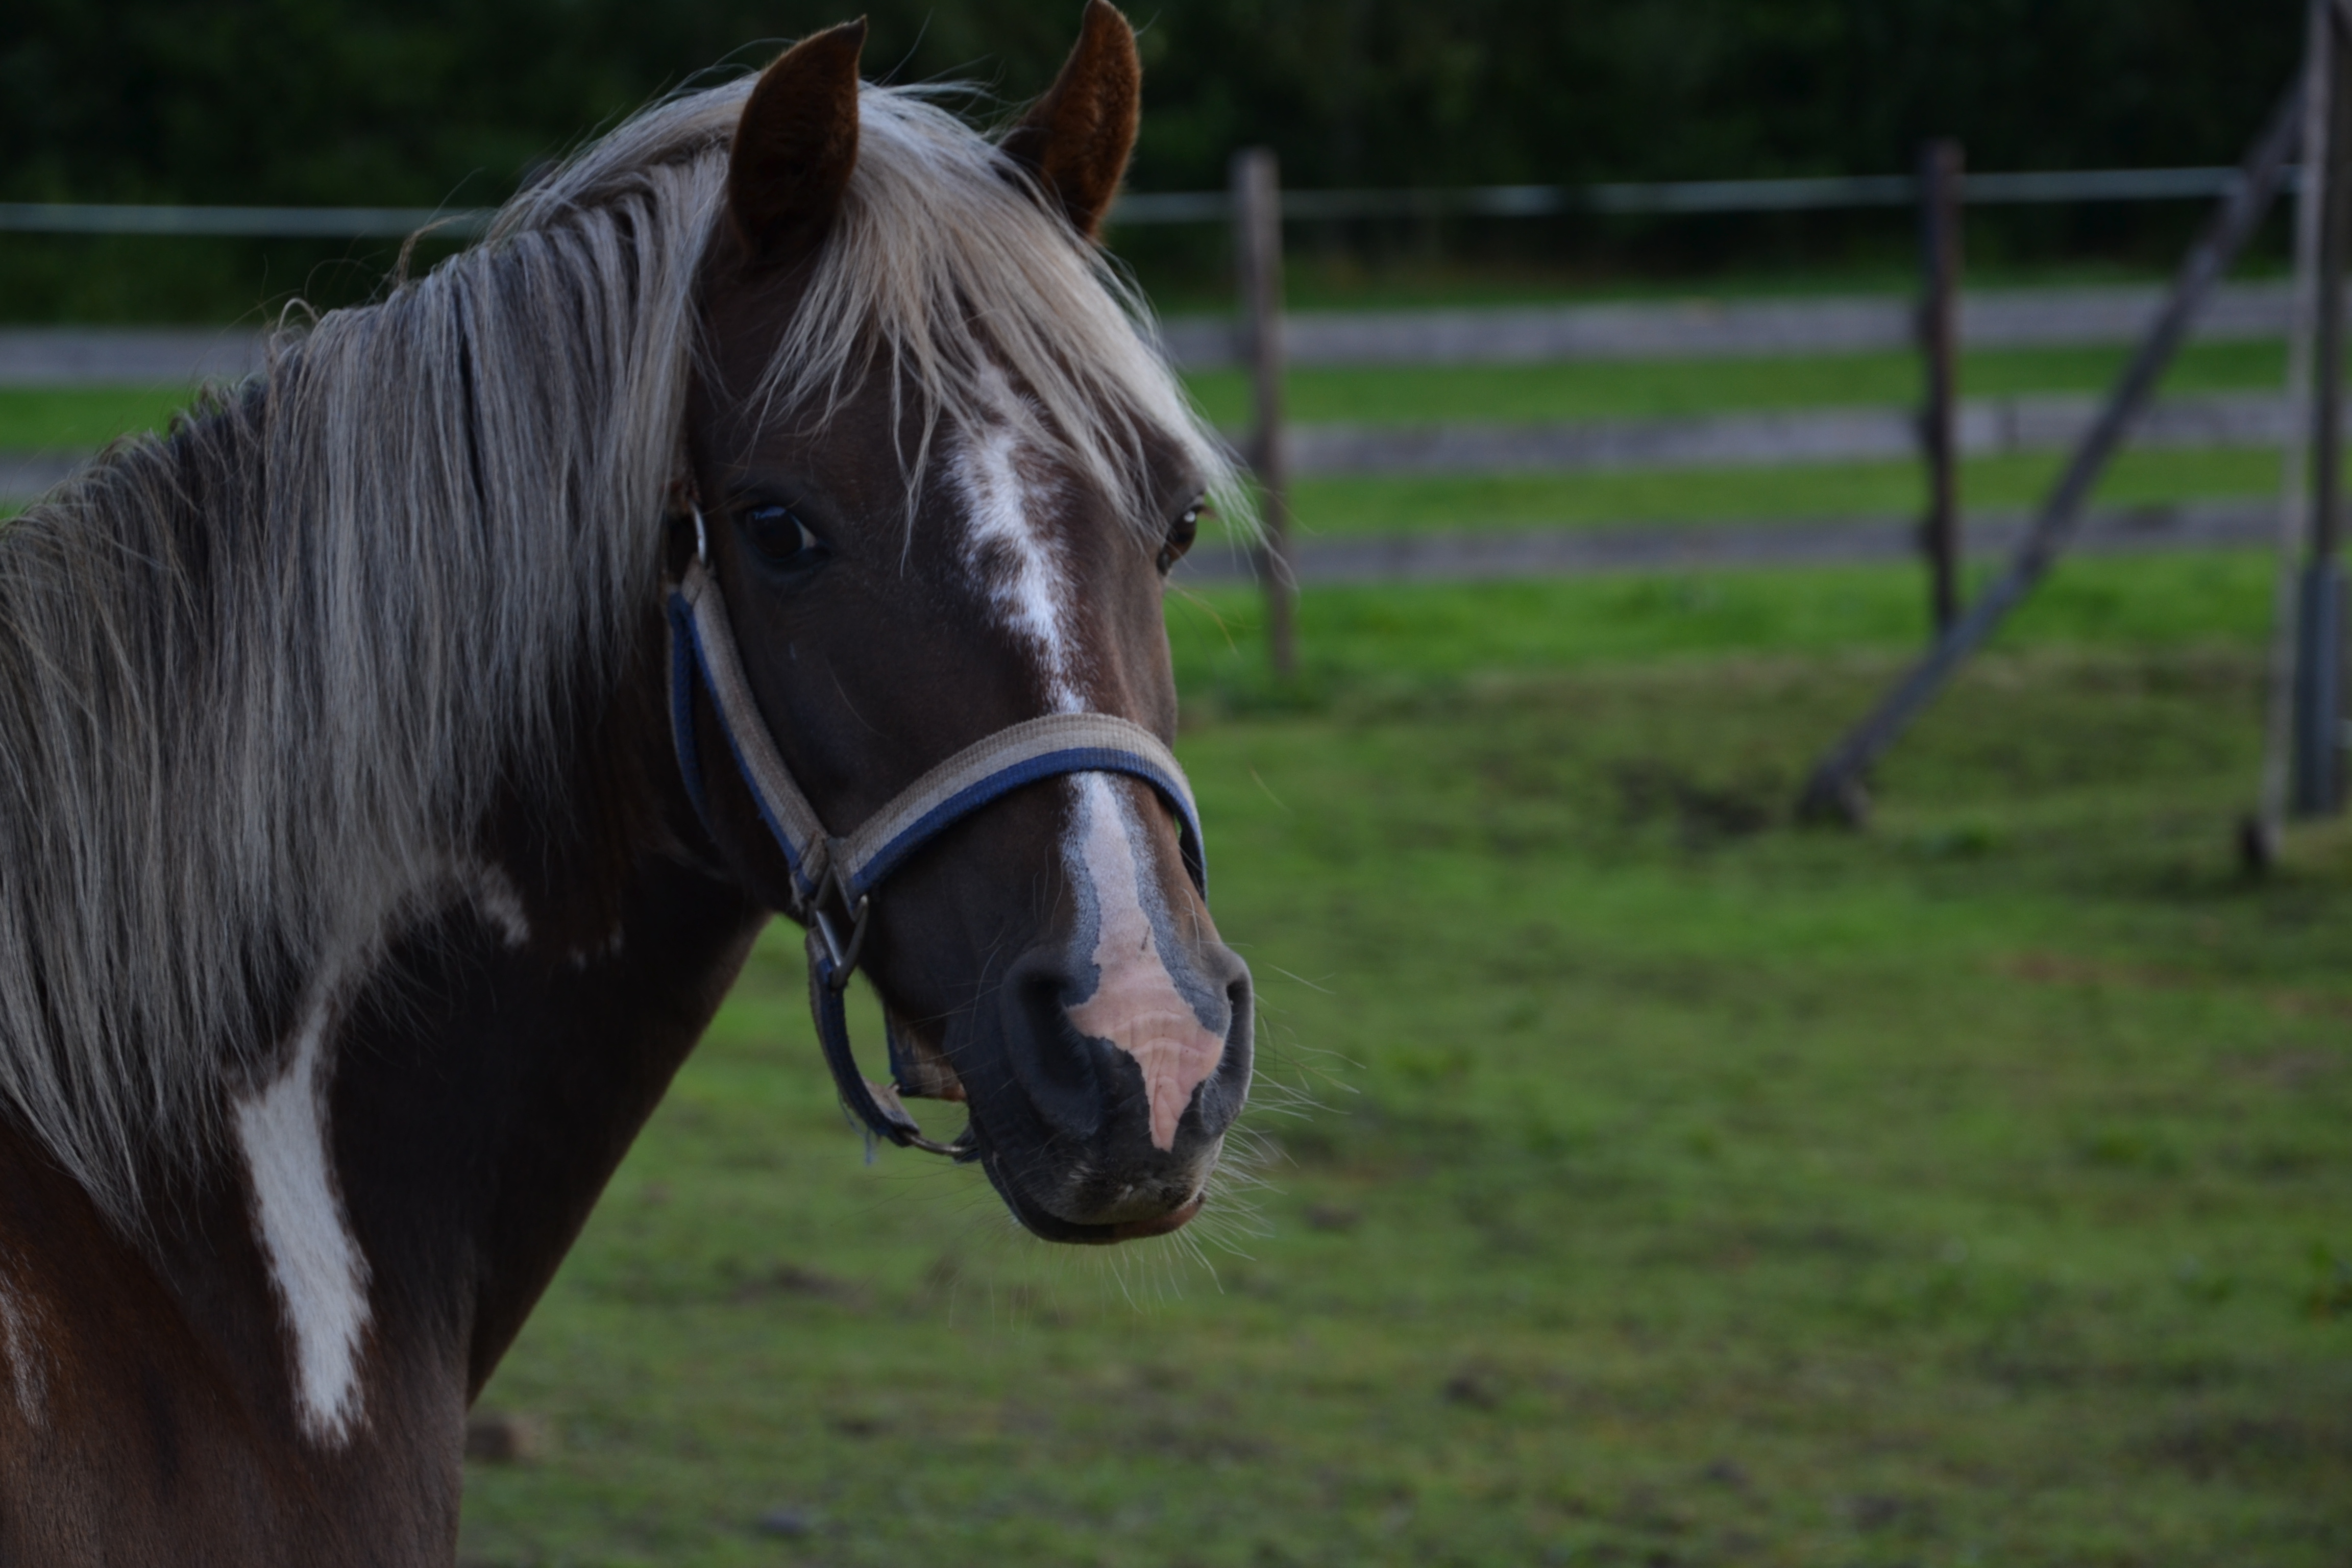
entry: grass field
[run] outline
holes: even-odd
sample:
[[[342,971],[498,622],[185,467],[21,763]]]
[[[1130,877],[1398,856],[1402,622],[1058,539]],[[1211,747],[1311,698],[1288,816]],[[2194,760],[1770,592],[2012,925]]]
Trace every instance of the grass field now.
[[[1920,396],[1920,367],[1916,354],[1892,353],[1810,357],[1446,366],[1299,367],[1286,376],[1286,412],[1300,423],[1413,424],[1440,420],[1540,421],[1610,417],[1659,417],[1740,410],[1769,410],[1815,405],[1912,405]],[[1969,396],[2105,390],[2125,363],[2125,348],[1976,351],[1964,356],[1960,383]],[[2284,387],[2284,348],[2271,342],[2189,344],[2163,384],[2171,394]],[[1246,425],[1250,409],[1247,377],[1237,369],[1196,373],[1188,380],[1203,410],[1222,426]]]
[[[1916,461],[1776,468],[1314,479],[1294,484],[1294,521],[1307,539],[1462,529],[1809,520],[1916,515],[1925,506],[1925,479]],[[1658,416],[1812,406],[1906,406],[1919,395],[1916,356],[1871,354],[1808,359],[1293,371],[1286,383],[1287,409],[1296,421],[1381,424]],[[2267,494],[2278,484],[2278,458],[2265,450],[2126,452],[2100,488],[2099,502],[2116,505]],[[2112,380],[2124,356],[2120,348],[1986,352],[1969,355],[1962,382],[1969,395],[2100,391]],[[2273,343],[2192,345],[2165,383],[2169,393],[2275,389],[2284,384],[2283,351]],[[1962,494],[1971,509],[2022,509],[2038,502],[2060,469],[2063,453],[1975,459],[1964,464]],[[1192,378],[1202,408],[1227,426],[1246,423],[1246,388],[1237,373],[1214,372]]]
[[[1394,1564],[2281,1565],[2352,1561],[2352,836],[2304,832],[2283,876],[2252,885],[2231,862],[2231,825],[2251,795],[2268,563],[2244,553],[2070,563],[1879,774],[1869,835],[1798,830],[1787,810],[1806,764],[1923,637],[1916,572],[1874,568],[1312,592],[1302,602],[1303,677],[1271,683],[1250,594],[1172,599],[1186,756],[1208,817],[1219,921],[1258,973],[1265,1076],[1234,1186],[1182,1241],[1083,1256],[1025,1241],[977,1176],[895,1152],[864,1163],[815,1056],[792,944],[773,935],[636,1150],[484,1403],[545,1422],[545,1458],[470,1470],[464,1553],[474,1564]],[[1308,483],[1295,498],[1306,533],[1902,514],[1920,501],[1911,464],[1796,469]],[[1292,407],[1306,419],[1541,419],[1910,400],[1916,371],[1903,355],[1790,362],[1298,375]],[[169,416],[169,393],[0,393],[0,448],[86,447]],[[2111,503],[2263,493],[2277,481],[2270,453],[2128,454],[2103,492]],[[2096,388],[2113,353],[1974,355],[1972,393]],[[2276,386],[2275,350],[2194,349],[2175,390]],[[2056,458],[1971,463],[1972,506],[2030,503]],[[1196,389],[1219,417],[1238,418],[1235,384],[1210,375]]]
[[[1104,1255],[1047,1248],[1017,1234],[978,1175],[893,1152],[865,1163],[817,1059],[793,946],[774,932],[627,1163],[484,1403],[546,1424],[541,1459],[470,1468],[463,1553],[472,1564],[1568,1565],[1888,1568],[2342,1568],[2352,1550],[2352,834],[2303,830],[2281,875],[2256,885],[2233,867],[2230,829],[2251,795],[2269,564],[2249,553],[2070,562],[1878,774],[1869,834],[1800,830],[1787,809],[1807,764],[1922,638],[1918,574],[1882,568],[1309,592],[1299,681],[1270,682],[1250,594],[1180,595],[1169,610],[1222,927],[1256,970],[1264,1077],[1233,1184],[1185,1238]],[[1904,514],[1921,500],[1913,464],[1704,472],[1313,482],[1295,496],[1306,534]],[[1289,397],[1299,420],[1552,419],[1913,401],[1908,355],[1790,361],[1296,374]],[[167,419],[173,393],[0,391],[0,449],[78,449]],[[2273,454],[2127,454],[2102,494],[2109,503],[2266,493]],[[2117,352],[1972,354],[1969,394],[2097,389]],[[2192,348],[2172,391],[2279,386],[2275,348]],[[1971,506],[2030,504],[2056,458],[1969,464]],[[1221,421],[1244,416],[1238,380],[1212,374],[1194,389]]]
[[[1925,480],[1920,464],[1895,462],[1777,468],[1324,479],[1298,481],[1291,491],[1295,528],[1303,539],[1439,530],[1660,523],[1727,523],[1917,516],[1925,506]],[[2281,461],[2273,451],[2236,450],[2126,452],[2117,458],[2096,492],[2095,504],[2117,505],[2257,496],[2276,492]],[[1967,509],[2026,509],[2040,500],[2063,465],[2063,453],[1970,459],[1962,464],[1961,487]]]
[[[1572,1564],[2340,1564],[2352,1555],[2352,839],[2307,834],[2283,877],[2253,886],[2231,867],[2228,828],[2250,790],[2264,578],[2259,563],[2233,557],[2076,563],[1882,772],[1868,836],[1797,830],[1786,809],[1803,766],[1918,636],[1916,574],[1871,571],[1309,594],[1302,609],[1309,679],[1283,691],[1263,681],[1247,595],[1179,600],[1171,614],[1221,923],[1259,975],[1265,1073],[1243,1184],[1181,1245],[1075,1255],[1024,1241],[976,1175],[893,1152],[864,1164],[816,1060],[790,944],[770,941],[625,1167],[485,1402],[549,1422],[546,1459],[470,1472],[465,1552],[486,1563]]]
[[[1290,374],[1286,393],[1290,416],[1300,422],[1412,423],[1433,419],[1523,421],[1652,416],[1824,405],[1907,405],[1919,395],[1917,358],[1901,353],[1797,358],[1465,366],[1303,368]],[[186,396],[178,388],[0,388],[0,449],[94,447],[125,431],[160,427]],[[2120,348],[1977,352],[1967,356],[1963,383],[1970,395],[2103,390],[2124,360]],[[2175,393],[2276,388],[2284,384],[2284,349],[2273,343],[2191,344],[2165,384]],[[1221,425],[1236,427],[1248,420],[1247,384],[1239,371],[1210,371],[1188,380],[1203,411]]]
[[[1311,479],[1294,487],[1295,521],[1303,538],[1465,529],[1828,519],[1912,515],[1925,501],[1919,465],[1901,462],[1748,468]],[[1378,424],[1438,417],[1465,422],[1652,416],[1817,405],[1901,405],[1916,397],[1916,362],[1893,353],[1782,360],[1296,372],[1288,392],[1294,418]],[[169,390],[82,388],[65,390],[0,389],[0,450],[90,448],[126,431],[162,427],[183,396]],[[2278,460],[2264,450],[2126,453],[2100,492],[2106,505],[2258,495],[2276,487]],[[2114,374],[2121,351],[2053,350],[1972,354],[1964,383],[1972,394],[2096,390]],[[2167,384],[2178,392],[2272,388],[2284,380],[2276,344],[2192,345]],[[1972,508],[2023,508],[2039,500],[2063,459],[2052,454],[1974,460],[1965,465],[1963,493]],[[1239,377],[1221,371],[1192,379],[1203,409],[1227,426],[1244,421],[1245,403]]]
[[[0,387],[0,450],[82,450],[99,447],[121,435],[163,428],[191,397],[186,387]]]

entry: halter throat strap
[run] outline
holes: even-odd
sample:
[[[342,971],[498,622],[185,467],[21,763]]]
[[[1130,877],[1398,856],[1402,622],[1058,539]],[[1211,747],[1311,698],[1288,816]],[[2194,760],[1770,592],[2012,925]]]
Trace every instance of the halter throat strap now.
[[[930,769],[847,835],[831,835],[785,764],[751,692],[720,593],[700,546],[698,516],[697,554],[668,595],[673,742],[688,795],[708,831],[712,823],[695,721],[695,694],[707,691],[736,769],[788,867],[793,900],[784,912],[806,925],[812,1011],[826,1060],[846,1110],[870,1134],[896,1144],[963,1157],[969,1148],[928,1140],[899,1100],[910,1075],[895,1029],[889,1039],[895,1083],[877,1086],[857,1070],[848,1037],[842,994],[855,970],[877,889],[905,859],[955,824],[1013,791],[1050,777],[1094,771],[1124,774],[1150,784],[1175,812],[1186,871],[1205,897],[1206,876],[1197,810],[1181,766],[1159,737],[1128,720],[1095,712],[1050,714],[1018,722],[961,750]]]

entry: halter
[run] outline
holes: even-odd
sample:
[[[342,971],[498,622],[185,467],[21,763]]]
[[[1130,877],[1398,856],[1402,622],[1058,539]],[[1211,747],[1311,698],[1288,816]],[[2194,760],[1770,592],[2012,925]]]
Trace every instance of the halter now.
[[[1092,772],[1121,773],[1150,784],[1176,812],[1184,867],[1205,898],[1206,883],[1201,829],[1188,782],[1174,756],[1154,734],[1128,720],[1096,712],[1050,714],[1016,723],[967,747],[933,767],[845,836],[830,835],[784,763],[748,684],[720,592],[709,569],[703,517],[697,508],[695,556],[668,595],[672,735],[687,791],[707,830],[711,824],[692,710],[696,690],[707,690],[738,771],[790,870],[793,902],[783,912],[805,925],[811,1006],[823,1051],[845,1110],[875,1138],[961,1159],[974,1157],[968,1133],[950,1144],[928,1139],[903,1105],[911,1060],[886,1011],[886,1037],[894,1081],[886,1087],[863,1077],[853,1056],[842,996],[860,955],[878,887],[908,857],[957,823],[1019,787],[1058,775]]]

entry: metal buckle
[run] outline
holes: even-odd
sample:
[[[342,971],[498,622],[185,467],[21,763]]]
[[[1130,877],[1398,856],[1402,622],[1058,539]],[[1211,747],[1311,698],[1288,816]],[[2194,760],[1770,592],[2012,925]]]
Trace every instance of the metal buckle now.
[[[867,929],[872,908],[871,894],[860,896],[853,907],[835,870],[828,865],[823,883],[809,902],[810,927],[818,933],[827,959],[826,984],[836,993],[845,990],[859,959]],[[829,900],[837,900],[850,920],[850,931],[845,943],[825,907]]]

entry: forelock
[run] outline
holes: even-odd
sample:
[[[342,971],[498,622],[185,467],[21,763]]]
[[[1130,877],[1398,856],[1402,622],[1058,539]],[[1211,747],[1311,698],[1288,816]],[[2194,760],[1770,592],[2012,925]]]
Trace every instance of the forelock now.
[[[915,432],[899,452],[911,516],[940,430],[1001,418],[1007,384],[1024,400],[1039,447],[1087,478],[1129,526],[1154,537],[1165,522],[1155,505],[1154,447],[1181,453],[1231,521],[1246,527],[1251,503],[1228,448],[1201,417],[1166,361],[1148,303],[1108,256],[1071,228],[1022,166],[940,104],[940,89],[864,88],[858,163],[795,313],[775,347],[758,395],[768,416],[797,417],[821,428],[869,374],[887,374],[900,429]]]

